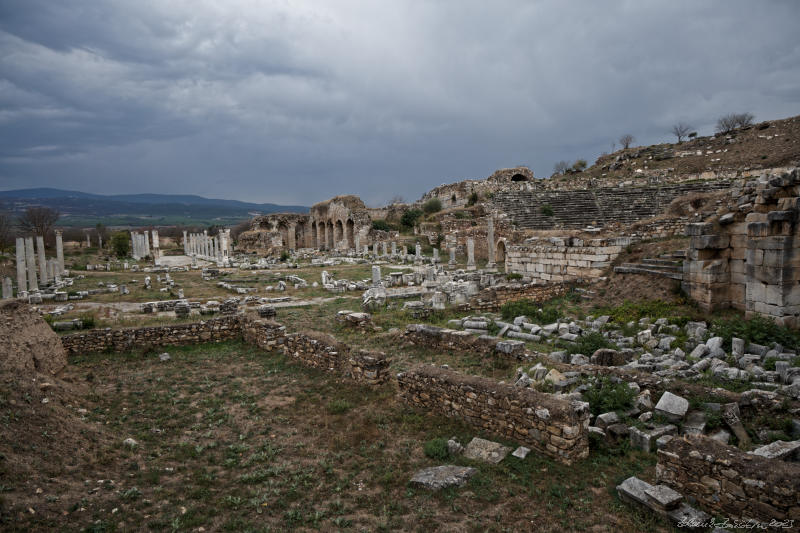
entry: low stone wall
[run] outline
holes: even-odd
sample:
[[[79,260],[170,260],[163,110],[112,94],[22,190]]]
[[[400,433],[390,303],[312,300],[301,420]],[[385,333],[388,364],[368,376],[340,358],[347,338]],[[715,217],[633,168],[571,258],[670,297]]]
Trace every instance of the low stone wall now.
[[[490,354],[496,351],[498,342],[503,340],[495,337],[488,337],[476,336],[470,332],[438,327],[425,324],[407,324],[404,338],[408,343],[443,350],[464,350],[476,352],[483,354]]]
[[[507,272],[520,274],[529,279],[547,282],[561,282],[596,279],[602,276],[614,260],[634,239],[627,237],[620,237],[609,239],[597,239],[585,240],[574,237],[565,238],[552,237],[530,240],[523,244],[508,246],[506,264]]]
[[[454,371],[428,366],[402,373],[397,376],[400,399],[409,405],[462,420],[471,425],[491,433],[512,439],[566,464],[588,457],[589,451],[588,431],[589,421],[589,409],[586,403],[558,399],[552,395],[499,383],[487,378],[465,375]]]
[[[746,453],[703,436],[695,436],[683,438],[674,438],[658,453],[657,482],[669,485],[686,496],[694,497],[701,506],[719,515],[733,519],[769,522],[773,520],[800,520],[800,464],[766,458]]]
[[[495,310],[507,302],[528,299],[538,302],[544,302],[564,294],[569,290],[569,286],[565,284],[554,284],[545,285],[537,284],[509,284],[497,285],[485,288],[477,295],[470,299],[470,308],[476,310]]]
[[[240,316],[224,316],[194,323],[136,328],[113,329],[109,328],[92,330],[85,332],[62,336],[61,341],[68,355],[107,351],[116,351],[120,352],[164,346],[172,346],[224,341],[241,338]]]

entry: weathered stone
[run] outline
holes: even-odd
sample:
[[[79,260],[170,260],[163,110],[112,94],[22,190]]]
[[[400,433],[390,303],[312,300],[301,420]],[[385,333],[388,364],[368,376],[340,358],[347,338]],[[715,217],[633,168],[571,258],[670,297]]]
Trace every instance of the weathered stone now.
[[[462,486],[478,471],[475,468],[451,465],[444,465],[424,469],[417,472],[410,480],[412,484],[418,485],[426,489],[437,490],[453,486]]]
[[[656,412],[664,416],[671,421],[680,421],[685,415],[689,407],[689,401],[668,391],[665,391],[662,395],[655,407]]]
[[[760,456],[772,459],[787,460],[796,460],[798,457],[798,450],[800,450],[800,441],[776,441],[769,444],[758,448],[749,453]]]
[[[501,462],[512,449],[495,442],[480,438],[475,437],[467,445],[464,452],[464,457],[470,459],[493,463],[495,464]]]

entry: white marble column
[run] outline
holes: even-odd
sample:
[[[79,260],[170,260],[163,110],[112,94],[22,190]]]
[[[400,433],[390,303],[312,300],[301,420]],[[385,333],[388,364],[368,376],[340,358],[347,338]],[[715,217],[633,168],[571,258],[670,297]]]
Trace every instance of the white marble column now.
[[[494,226],[493,217],[489,216],[487,222],[487,230],[488,252],[488,262],[486,268],[489,269],[494,269],[496,265],[495,264],[494,234]]]
[[[56,256],[58,263],[58,272],[59,276],[63,275],[65,269],[64,256],[62,230],[55,230],[56,242]]]
[[[16,237],[16,257],[17,279],[17,296],[27,291],[26,259],[25,244],[25,239],[21,237]]]
[[[470,237],[467,240],[467,270],[476,270],[476,267],[474,253],[474,239]]]
[[[183,239],[184,255],[189,255],[188,240],[188,232],[184,230],[183,233]]]
[[[34,245],[34,241],[33,237],[26,237],[25,242],[26,263],[28,274],[28,288],[29,292],[38,290]]]
[[[37,251],[39,266],[39,273],[41,282],[43,286],[46,286],[48,282],[47,268],[46,261],[46,255],[44,245],[44,240],[43,236],[36,236],[36,241]]]

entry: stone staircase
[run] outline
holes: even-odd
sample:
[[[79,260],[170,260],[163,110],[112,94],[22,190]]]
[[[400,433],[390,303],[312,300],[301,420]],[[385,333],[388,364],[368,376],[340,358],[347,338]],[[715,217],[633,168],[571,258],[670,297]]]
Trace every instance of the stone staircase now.
[[[730,181],[717,181],[646,187],[614,188],[601,188],[594,190],[548,191],[504,191],[495,193],[493,200],[495,209],[507,213],[519,228],[532,229],[580,228],[588,226],[601,226],[615,222],[628,224],[658,215],[677,197],[692,193],[710,192],[730,188]],[[548,214],[542,208],[548,204],[553,214]]]
[[[646,274],[678,280],[682,280],[683,276],[683,260],[686,256],[686,250],[679,250],[669,254],[665,254],[657,258],[645,258],[639,263],[626,263],[614,267],[614,273],[627,273]]]

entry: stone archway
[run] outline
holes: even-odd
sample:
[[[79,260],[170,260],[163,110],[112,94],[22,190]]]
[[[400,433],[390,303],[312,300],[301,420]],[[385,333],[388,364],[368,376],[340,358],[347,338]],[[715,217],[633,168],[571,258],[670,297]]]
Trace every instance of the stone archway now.
[[[316,221],[312,221],[311,226],[311,247],[315,249],[318,249],[318,237],[317,230],[318,232]]]
[[[334,227],[333,222],[329,220],[326,225],[327,235],[327,249],[331,250],[335,250]]]
[[[281,221],[278,225],[278,230],[281,236],[281,246],[287,247],[289,244],[288,228],[286,224]]]
[[[334,227],[334,243],[337,248],[340,247],[341,243],[344,238],[344,227],[341,220],[336,220]]]
[[[512,182],[527,182],[528,178],[522,174],[521,173],[517,173],[512,176],[511,179]]]
[[[306,239],[305,222],[300,221],[295,224],[295,249],[303,248],[307,247]]]
[[[506,258],[506,246],[505,241],[501,239],[497,242],[495,254],[496,263],[500,268],[501,271],[505,272],[507,271]]]
[[[348,249],[355,248],[354,231],[354,223],[352,219],[348,219],[346,223],[346,233],[347,245]]]

